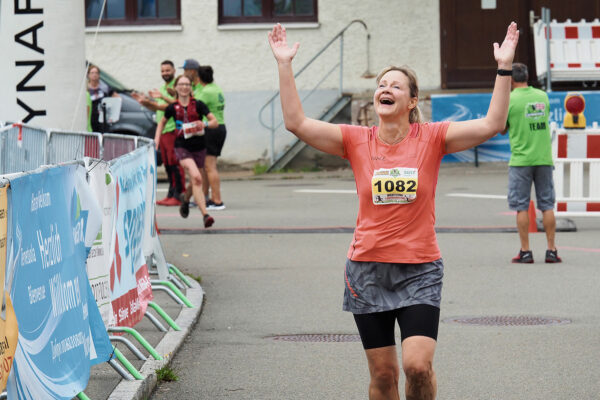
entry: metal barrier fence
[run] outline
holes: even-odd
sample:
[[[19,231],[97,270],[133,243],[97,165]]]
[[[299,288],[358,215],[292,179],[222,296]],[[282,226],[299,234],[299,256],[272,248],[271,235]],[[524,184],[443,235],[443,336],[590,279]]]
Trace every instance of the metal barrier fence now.
[[[142,147],[146,145],[152,145],[154,148],[154,140],[149,138],[143,137],[137,137],[137,148]]]
[[[105,134],[102,136],[103,158],[106,161],[110,161],[128,153],[136,149],[138,141],[136,136],[116,134]]]
[[[6,174],[33,170],[42,165],[47,164],[47,153],[48,135],[46,130],[40,129],[18,124],[5,127],[0,130],[0,174]]]
[[[154,144],[152,139],[128,135],[114,134],[104,134],[85,132],[64,131],[55,129],[47,130],[26,125],[0,121],[0,175],[15,173],[33,170],[43,165],[61,163],[88,157],[110,161],[129,153],[140,147]]]
[[[90,157],[98,159],[102,159],[102,137],[99,133],[79,132],[71,132],[56,130],[50,130],[47,154],[47,163],[54,164],[72,160],[80,159],[84,157]]]

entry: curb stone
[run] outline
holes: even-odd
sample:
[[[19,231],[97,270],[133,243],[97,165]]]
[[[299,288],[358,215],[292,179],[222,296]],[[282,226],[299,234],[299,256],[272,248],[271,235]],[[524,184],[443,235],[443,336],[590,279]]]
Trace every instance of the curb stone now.
[[[191,308],[183,307],[177,318],[176,322],[181,329],[180,331],[174,331],[171,327],[155,348],[157,352],[163,356],[163,360],[155,360],[150,358],[141,366],[140,373],[144,376],[144,380],[135,380],[131,381],[123,380],[119,383],[108,398],[108,400],[122,400],[126,399],[137,400],[145,400],[150,396],[157,385],[156,369],[161,368],[166,365],[170,365],[174,356],[181,346],[200,316],[203,306],[204,292],[201,286],[195,280],[190,278],[192,288],[187,288],[186,292],[186,296],[195,307]]]

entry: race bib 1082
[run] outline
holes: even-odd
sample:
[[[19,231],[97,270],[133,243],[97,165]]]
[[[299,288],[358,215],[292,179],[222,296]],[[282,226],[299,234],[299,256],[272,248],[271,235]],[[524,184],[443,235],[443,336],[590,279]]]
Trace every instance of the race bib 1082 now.
[[[373,204],[377,205],[394,204],[406,204],[414,202],[417,196],[418,178],[418,170],[415,168],[393,168],[389,169],[379,169],[374,172],[372,179],[372,190]]]

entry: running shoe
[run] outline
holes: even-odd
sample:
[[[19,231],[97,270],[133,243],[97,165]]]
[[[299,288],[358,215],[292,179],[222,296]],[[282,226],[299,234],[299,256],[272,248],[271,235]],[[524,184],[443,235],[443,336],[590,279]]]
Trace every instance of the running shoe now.
[[[187,218],[189,214],[189,209],[190,205],[189,201],[185,201],[185,199],[184,194],[181,194],[180,197],[180,201],[181,203],[179,209],[180,214],[183,218]]]
[[[533,258],[532,251],[529,250],[527,251],[520,250],[518,256],[517,256],[512,259],[512,263],[532,263],[534,262]]]
[[[226,208],[224,202],[222,202],[219,204],[218,204],[213,201],[209,199],[206,204],[208,210],[223,210]]]
[[[168,206],[180,206],[181,203],[180,200],[174,197],[170,197],[161,205]]]
[[[168,205],[166,204],[170,198],[168,197],[167,197],[163,198],[163,199],[156,202],[157,205],[162,205],[160,206]]]
[[[211,227],[214,223],[214,218],[207,214],[205,214],[203,218],[204,223],[204,227],[207,228]]]
[[[545,256],[545,262],[548,263],[561,263],[562,261],[562,259],[558,256],[557,251],[558,250],[547,250]]]

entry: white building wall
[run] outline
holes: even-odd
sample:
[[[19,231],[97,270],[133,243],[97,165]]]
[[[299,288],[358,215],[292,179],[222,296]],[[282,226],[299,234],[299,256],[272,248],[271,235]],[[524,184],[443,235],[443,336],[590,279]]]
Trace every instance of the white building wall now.
[[[179,67],[185,58],[195,58],[202,64],[211,64],[215,72],[215,80],[223,89],[227,99],[225,116],[229,136],[222,154],[224,160],[239,163],[265,158],[269,151],[270,133],[257,122],[258,110],[278,87],[276,66],[267,41],[267,35],[270,25],[249,26],[245,29],[217,26],[217,0],[181,0],[181,27],[115,28],[101,28],[96,38],[95,29],[89,28],[86,35],[87,57],[127,85],[138,90],[147,90],[160,84],[159,64],[164,59],[171,59]],[[407,64],[417,71],[421,89],[439,88],[441,84],[440,61],[439,0],[387,0],[319,0],[319,24],[286,25],[290,43],[299,41],[301,45],[293,65],[297,70],[353,19],[361,19],[367,24],[370,34],[370,71],[375,74],[385,66]],[[361,25],[355,23],[344,35],[344,90],[360,92],[374,89],[374,79],[361,78],[367,67],[365,31]],[[321,61],[306,71],[298,81],[299,89],[307,89],[339,58],[340,46],[336,41]],[[339,80],[337,73],[324,83],[324,88],[334,88]]]

